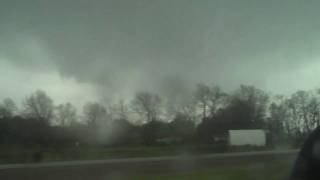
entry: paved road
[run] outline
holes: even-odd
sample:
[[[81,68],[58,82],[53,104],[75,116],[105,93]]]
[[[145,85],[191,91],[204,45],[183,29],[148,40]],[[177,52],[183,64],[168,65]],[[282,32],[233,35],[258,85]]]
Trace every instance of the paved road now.
[[[130,175],[137,174],[153,174],[158,173],[181,172],[200,169],[212,168],[217,167],[244,164],[261,164],[272,161],[289,159],[292,160],[296,157],[298,150],[292,150],[288,151],[268,151],[252,152],[238,153],[218,154],[214,154],[195,156],[188,156],[184,155],[172,157],[138,158],[104,160],[84,161],[60,162],[37,164],[24,164],[2,165],[0,167],[0,179],[25,180],[73,180],[93,180],[97,179],[102,180],[108,179],[115,180],[129,179]]]

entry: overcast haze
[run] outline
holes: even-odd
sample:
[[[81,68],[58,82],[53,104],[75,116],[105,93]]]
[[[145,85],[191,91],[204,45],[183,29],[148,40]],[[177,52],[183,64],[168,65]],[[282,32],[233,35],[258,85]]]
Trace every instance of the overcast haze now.
[[[232,90],[241,84],[249,84],[276,93],[289,93],[299,89],[309,89],[319,87],[320,77],[320,28],[319,13],[320,1],[283,0],[253,1],[245,0],[142,0],[69,0],[27,0],[0,0],[0,98],[9,97],[19,100],[37,89],[43,89],[58,103],[68,101],[80,104],[86,101],[104,98],[110,99],[129,98],[138,90],[148,90],[172,97],[187,91],[198,82],[218,85],[227,91]]]

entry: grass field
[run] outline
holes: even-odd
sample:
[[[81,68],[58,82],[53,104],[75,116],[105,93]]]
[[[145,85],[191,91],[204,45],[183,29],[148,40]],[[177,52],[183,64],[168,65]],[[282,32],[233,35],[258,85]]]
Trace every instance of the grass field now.
[[[159,158],[162,160],[138,161],[122,161],[110,163],[81,165],[76,163],[71,166],[62,166],[56,165],[53,167],[43,167],[37,170],[37,165],[33,168],[20,168],[4,170],[0,175],[0,179],[6,179],[11,176],[14,179],[34,180],[36,176],[39,179],[80,179],[84,180],[95,179],[132,180],[208,180],[210,179],[217,180],[283,180],[288,179],[295,158],[295,154],[290,154],[286,155],[282,154],[273,154],[269,155],[262,153],[264,155],[236,156],[207,156],[211,158],[195,158],[181,157],[175,160],[167,160],[164,158]],[[139,153],[127,154],[133,150],[128,148],[120,149],[95,149],[87,150],[82,153],[83,148],[77,156],[88,159],[106,157],[113,157],[119,153],[125,156],[135,156],[140,154],[154,156],[155,154],[160,155],[167,155],[168,152],[162,152],[163,148],[150,147],[150,149],[145,147],[136,148]],[[45,161],[58,160],[71,157],[63,157],[70,156],[71,152],[62,151],[63,156],[58,155],[57,159],[53,159],[55,154],[46,154]],[[17,155],[15,151],[14,155]]]
[[[186,173],[174,174],[156,175],[140,176],[132,177],[133,180],[151,180],[149,179],[156,180],[284,180],[288,179],[294,161],[284,160],[286,161],[275,161],[267,163],[259,163],[252,165],[238,166],[224,167],[191,172]]]
[[[173,156],[183,154],[207,154],[212,153],[231,152],[248,151],[271,150],[270,148],[260,147],[244,147],[236,149],[225,149],[225,147],[216,146],[212,145],[194,145],[190,146],[157,146],[149,147],[145,146],[129,147],[117,147],[107,148],[65,148],[29,148],[6,146],[0,146],[0,164],[17,163],[30,163],[34,161],[33,158],[34,153],[41,151],[43,156],[42,161],[44,162],[61,161],[84,160],[110,159],[115,158],[145,157]]]

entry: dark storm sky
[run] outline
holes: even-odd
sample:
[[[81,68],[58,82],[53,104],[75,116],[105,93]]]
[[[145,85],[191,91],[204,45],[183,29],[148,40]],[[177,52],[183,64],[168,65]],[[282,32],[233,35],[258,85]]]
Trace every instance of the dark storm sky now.
[[[150,90],[171,97],[186,93],[195,83],[202,82],[218,85],[227,90],[232,90],[241,84],[250,84],[274,93],[289,93],[299,89],[307,89],[320,87],[320,27],[319,14],[320,1],[282,0],[117,0],[0,0],[0,98],[9,97],[20,99],[36,89],[43,89],[53,98],[59,101],[72,101],[79,104],[91,99],[110,98],[130,98],[137,90]]]

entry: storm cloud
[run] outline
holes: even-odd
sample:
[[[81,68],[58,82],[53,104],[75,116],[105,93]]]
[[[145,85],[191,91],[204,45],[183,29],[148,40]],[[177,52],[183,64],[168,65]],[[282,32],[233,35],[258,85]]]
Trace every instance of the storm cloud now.
[[[149,90],[168,96],[174,97],[187,92],[197,83],[202,82],[218,85],[227,90],[232,90],[241,84],[251,84],[263,89],[277,93],[286,93],[301,89],[315,88],[319,86],[320,64],[320,40],[319,1],[279,0],[262,1],[252,0],[112,0],[9,0],[0,0],[0,68],[0,83],[4,86],[0,90],[0,96],[22,96],[36,87],[53,93],[54,98],[63,99],[74,91],[71,101],[84,96],[92,98],[129,98],[138,90]],[[22,71],[33,75],[22,75],[27,79],[28,83],[21,79]],[[54,76],[55,81],[49,80]],[[63,91],[68,87],[69,91]]]

